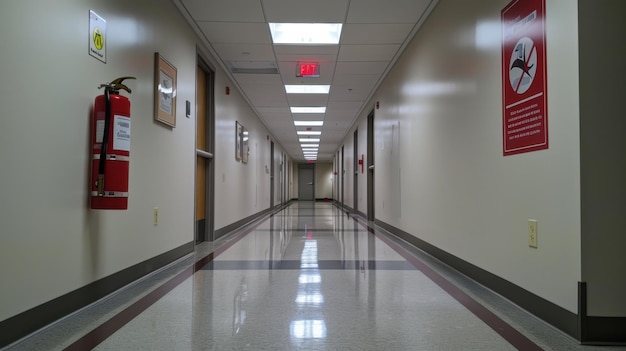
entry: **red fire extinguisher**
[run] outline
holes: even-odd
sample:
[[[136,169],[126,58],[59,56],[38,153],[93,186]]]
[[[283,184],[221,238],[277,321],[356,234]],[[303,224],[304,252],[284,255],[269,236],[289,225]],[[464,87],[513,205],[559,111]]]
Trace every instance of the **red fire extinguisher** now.
[[[130,145],[130,100],[118,93],[121,89],[125,90],[130,94],[132,90],[122,83],[124,79],[136,79],[132,77],[120,77],[108,84],[101,84],[99,88],[104,88],[104,94],[96,97],[94,107],[94,111],[91,122],[91,134],[92,164],[90,188],[90,205],[92,209],[128,209]]]

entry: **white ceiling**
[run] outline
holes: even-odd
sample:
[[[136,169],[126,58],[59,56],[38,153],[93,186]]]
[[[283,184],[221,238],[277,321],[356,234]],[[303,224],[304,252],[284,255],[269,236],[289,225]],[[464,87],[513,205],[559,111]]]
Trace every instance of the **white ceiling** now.
[[[173,0],[191,25],[215,54],[249,103],[277,141],[296,162],[305,162],[296,131],[307,129],[294,126],[293,120],[324,120],[324,126],[310,128],[322,131],[318,161],[330,161],[349,130],[363,110],[372,106],[364,106],[400,54],[434,6],[437,0],[190,0]],[[268,22],[285,23],[344,23],[339,45],[298,46],[294,45],[272,45]],[[330,95],[317,95],[286,94],[283,86],[287,84],[331,84]],[[298,62],[318,62],[320,66],[320,78],[296,78],[296,67]],[[327,106],[326,114],[291,115],[290,106]],[[231,67],[274,67],[278,69],[278,74],[231,73]]]

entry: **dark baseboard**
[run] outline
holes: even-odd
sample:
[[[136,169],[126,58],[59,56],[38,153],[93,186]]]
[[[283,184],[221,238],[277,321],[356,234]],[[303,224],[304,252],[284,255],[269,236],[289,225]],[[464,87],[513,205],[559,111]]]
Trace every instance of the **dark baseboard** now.
[[[196,237],[195,239],[196,243],[206,241],[206,219],[199,219],[201,220],[196,220]]]
[[[626,317],[600,317],[586,316],[587,321],[586,322],[587,328],[583,330],[585,336],[580,341],[585,345],[626,345]]]
[[[96,301],[142,277],[194,251],[194,243],[190,242],[174,249],[96,281],[52,300],[0,322],[0,348],[18,340],[55,321]]]
[[[502,278],[442,250],[406,232],[381,221],[375,220],[376,226],[377,225],[418,248],[424,251],[476,281],[508,299],[543,320],[561,330],[567,334],[577,339],[579,334],[578,327],[579,321],[577,315],[560,307]]]
[[[342,208],[343,210],[347,212],[354,213],[354,211],[351,207],[344,205]]]
[[[273,209],[269,208],[247,217],[240,220],[236,222],[219,229],[214,232],[215,238],[213,239],[217,239],[252,222],[253,221],[269,213],[275,213],[290,205],[293,201],[299,201],[293,199],[283,204],[276,205]]]
[[[587,286],[586,282],[579,282],[579,334],[581,343],[585,345],[626,345],[626,317],[607,317],[587,316]]]
[[[328,198],[316,198],[315,201],[318,202],[327,202],[332,203],[333,201],[332,199]]]
[[[358,215],[366,220],[367,220],[367,215],[364,213],[360,211],[357,211],[357,213]]]
[[[214,239],[217,239],[243,226],[273,211],[273,210],[269,208],[249,216],[231,224],[226,226],[214,231]]]

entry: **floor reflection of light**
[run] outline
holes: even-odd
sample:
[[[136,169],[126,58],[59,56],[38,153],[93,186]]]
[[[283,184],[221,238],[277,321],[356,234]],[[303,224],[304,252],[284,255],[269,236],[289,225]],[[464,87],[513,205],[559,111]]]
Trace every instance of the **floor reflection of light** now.
[[[318,292],[309,294],[305,293],[298,293],[297,297],[296,298],[296,303],[300,305],[319,305],[324,303],[324,298],[322,294]]]
[[[291,336],[295,338],[301,339],[326,338],[326,326],[324,320],[298,320],[296,321],[292,321],[290,328],[290,332]]]
[[[317,240],[312,240],[312,234],[305,241],[303,250],[301,256],[301,270],[298,280],[299,284],[295,302],[302,311],[307,310],[306,314],[312,313],[317,314],[322,312],[317,310],[324,304],[324,297],[321,291],[321,286],[322,278],[319,270],[318,257],[318,245]],[[290,329],[290,335],[296,339],[313,339],[326,338],[327,332],[326,326],[324,320],[320,319],[310,319],[306,320],[295,320],[291,322]],[[302,318],[302,313],[298,315]]]
[[[299,283],[300,285],[305,284],[310,284],[321,283],[321,277],[319,273],[309,274],[305,272],[304,272],[300,274],[299,279]]]
[[[304,246],[301,257],[301,268],[318,268],[318,257],[317,240],[306,240]]]

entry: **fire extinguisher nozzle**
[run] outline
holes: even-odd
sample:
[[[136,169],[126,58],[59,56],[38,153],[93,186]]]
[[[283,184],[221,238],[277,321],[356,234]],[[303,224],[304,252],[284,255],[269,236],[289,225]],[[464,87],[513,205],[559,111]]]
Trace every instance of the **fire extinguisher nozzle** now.
[[[97,193],[100,197],[104,196],[104,175],[99,173],[97,183],[96,182],[97,189]]]

